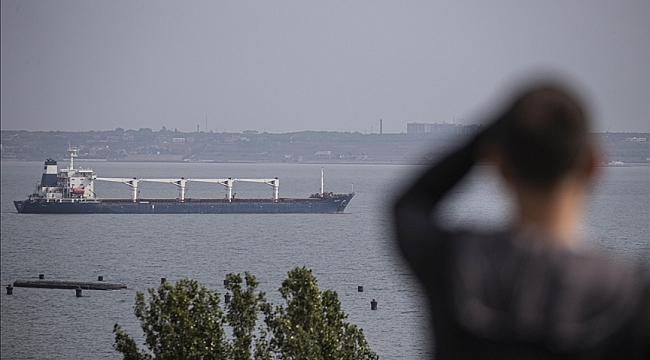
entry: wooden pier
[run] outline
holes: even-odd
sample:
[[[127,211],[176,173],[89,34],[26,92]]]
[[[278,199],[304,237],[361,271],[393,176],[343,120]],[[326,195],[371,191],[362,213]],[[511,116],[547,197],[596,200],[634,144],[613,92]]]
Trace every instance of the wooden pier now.
[[[116,290],[125,289],[128,287],[124,284],[112,283],[107,283],[99,281],[95,282],[82,282],[70,281],[48,280],[16,280],[13,284],[14,287],[44,288],[55,289],[72,289],[95,290]]]

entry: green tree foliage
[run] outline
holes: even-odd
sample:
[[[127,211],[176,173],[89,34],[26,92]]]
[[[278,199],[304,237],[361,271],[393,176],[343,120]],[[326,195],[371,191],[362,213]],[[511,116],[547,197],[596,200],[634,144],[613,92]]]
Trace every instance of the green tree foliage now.
[[[195,281],[184,279],[173,285],[167,284],[161,284],[157,291],[153,287],[149,289],[149,300],[147,305],[143,292],[138,292],[136,296],[135,315],[140,320],[140,324],[145,336],[145,344],[150,352],[138,351],[135,341],[122,331],[119,325],[115,324],[114,329],[116,350],[123,353],[125,360],[146,359],[227,359],[228,349],[223,327],[224,316],[219,304],[219,293],[209,290]]]
[[[233,339],[230,348],[230,355],[232,360],[247,360],[252,358],[251,353],[253,348],[255,337],[254,331],[257,319],[257,315],[263,304],[266,304],[265,294],[262,292],[255,294],[258,283],[254,276],[247,272],[245,274],[246,289],[241,289],[242,279],[239,274],[228,274],[226,278],[226,289],[232,293],[232,297],[230,302],[226,307],[226,320],[232,329],[232,335]],[[264,355],[266,347],[263,346],[258,349],[256,358],[268,358]]]
[[[231,300],[222,312],[219,302],[219,292],[207,289],[193,280],[182,280],[173,285],[163,284],[156,290],[150,288],[148,304],[142,292],[137,293],[135,312],[145,336],[144,344],[149,350],[138,350],[137,343],[116,324],[114,328],[115,338],[115,349],[122,354],[125,360],[158,359],[206,359],[257,360],[284,359],[290,360],[315,359],[329,360],[338,359],[370,360],[379,358],[369,347],[361,329],[344,321],[348,316],[343,312],[336,292],[329,290],[321,292],[311,271],[304,267],[291,270],[279,290],[285,303],[276,307],[266,301],[265,293],[257,291],[258,282],[254,276],[246,272],[243,280],[239,274],[227,274],[226,290],[232,294]]]
[[[265,322],[272,337],[270,341],[270,348],[283,359],[310,360],[321,359],[325,360],[344,359],[377,359],[378,357],[369,347],[361,329],[344,321],[348,316],[341,310],[340,301],[336,292],[329,290],[322,292],[318,288],[316,279],[310,270],[304,267],[291,270],[279,290],[286,304],[273,308],[268,303],[264,308]]]

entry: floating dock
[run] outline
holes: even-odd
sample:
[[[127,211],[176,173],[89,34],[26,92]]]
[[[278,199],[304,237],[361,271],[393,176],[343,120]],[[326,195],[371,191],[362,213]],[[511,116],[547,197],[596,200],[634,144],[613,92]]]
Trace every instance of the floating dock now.
[[[54,280],[16,280],[13,284],[14,287],[44,288],[55,289],[72,289],[95,290],[114,290],[127,289],[126,285],[117,283],[91,282],[62,281]]]

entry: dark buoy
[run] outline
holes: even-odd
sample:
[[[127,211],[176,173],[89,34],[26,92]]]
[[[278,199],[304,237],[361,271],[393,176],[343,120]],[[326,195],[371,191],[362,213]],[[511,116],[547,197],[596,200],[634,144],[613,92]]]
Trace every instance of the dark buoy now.
[[[13,291],[13,287],[10,283],[6,288],[7,295],[12,295]]]
[[[166,278],[161,278],[160,282],[161,284],[165,284],[166,282]]]
[[[364,290],[363,286],[358,286],[358,292],[363,292]]]
[[[98,276],[98,281],[103,281],[103,276]]]
[[[80,288],[76,288],[75,290],[76,294],[76,297],[82,297],[82,289]]]
[[[227,292],[224,296],[224,300],[225,304],[229,304],[229,303],[231,299],[231,295],[228,293]]]
[[[39,279],[42,280],[43,280],[45,275],[43,274],[39,274]]]
[[[371,310],[377,310],[377,302],[374,298],[371,302]]]

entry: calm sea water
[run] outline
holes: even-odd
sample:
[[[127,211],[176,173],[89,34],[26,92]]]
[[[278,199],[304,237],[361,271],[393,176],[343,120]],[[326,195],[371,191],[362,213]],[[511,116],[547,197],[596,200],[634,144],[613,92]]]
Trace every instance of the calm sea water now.
[[[2,162],[1,181],[1,358],[6,359],[61,359],[74,358],[119,359],[119,354],[112,349],[113,340],[112,327],[116,321],[139,340],[141,333],[133,311],[135,291],[157,286],[162,276],[173,282],[182,278],[194,278],[212,289],[220,289],[226,273],[250,271],[260,279],[260,287],[272,302],[279,303],[278,286],[292,267],[305,265],[313,270],[321,288],[337,291],[350,322],[361,326],[372,348],[384,359],[422,359],[429,353],[427,315],[418,287],[393,250],[388,204],[395,194],[406,184],[417,167],[386,165],[325,165],[326,191],[350,192],[353,188],[356,194],[345,214],[295,215],[34,215],[16,213],[11,201],[26,198],[40,178],[43,162]],[[593,189],[585,222],[586,245],[607,252],[628,262],[649,262],[649,171],[647,167],[602,168],[602,176]],[[280,196],[303,197],[318,191],[320,183],[320,165],[290,164],[175,164],[90,162],[78,161],[81,165],[91,167],[102,177],[280,177]],[[488,168],[479,168],[456,192],[445,209],[450,222],[460,225],[498,226],[505,223],[509,212],[508,197]],[[73,290],[58,290],[15,288],[13,295],[6,295],[4,286],[18,279],[33,279],[42,273],[49,279],[93,281],[101,274],[107,282],[125,283],[130,289],[123,291],[84,291],[84,297],[76,298]],[[144,183],[141,187],[141,197],[177,197],[177,189],[171,185]],[[188,197],[224,197],[225,189],[216,185],[189,183]],[[266,185],[236,184],[237,197],[270,197],[272,189]],[[96,193],[102,197],[129,197],[129,190],[125,185],[97,182]],[[370,301],[374,298],[379,302],[379,311],[370,311]],[[356,292],[359,285],[364,286],[364,293]]]

